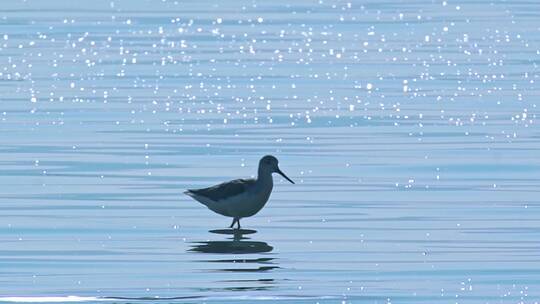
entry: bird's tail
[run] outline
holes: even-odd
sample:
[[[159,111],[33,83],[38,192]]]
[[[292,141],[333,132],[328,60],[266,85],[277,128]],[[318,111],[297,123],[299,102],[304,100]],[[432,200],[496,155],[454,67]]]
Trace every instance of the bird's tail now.
[[[185,194],[191,197],[195,200],[204,205],[210,208],[216,203],[203,196],[197,194],[195,191],[189,189],[183,192]]]

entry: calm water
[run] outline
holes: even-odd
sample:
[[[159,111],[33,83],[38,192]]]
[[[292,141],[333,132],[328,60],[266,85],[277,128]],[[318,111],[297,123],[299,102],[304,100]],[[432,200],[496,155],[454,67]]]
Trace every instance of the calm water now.
[[[168,302],[353,303],[535,303],[540,301],[540,128],[538,124],[540,88],[540,3],[534,0],[514,1],[210,1],[36,1],[4,0],[0,12],[0,301],[113,301],[120,304],[166,297]],[[244,234],[222,234],[230,222],[182,194],[186,188],[205,187],[225,180],[254,175],[259,157],[266,154],[279,156],[281,168],[298,183],[292,186],[278,176],[270,202],[257,216],[243,220]]]

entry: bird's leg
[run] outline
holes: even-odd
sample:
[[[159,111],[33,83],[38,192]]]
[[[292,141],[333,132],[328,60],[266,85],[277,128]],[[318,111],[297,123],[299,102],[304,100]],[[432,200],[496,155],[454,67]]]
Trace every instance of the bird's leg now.
[[[234,225],[236,221],[236,218],[233,218],[233,220],[230,226],[229,227],[229,228],[233,228]]]
[[[235,221],[237,221],[237,229],[241,229],[240,223],[240,219],[239,218]]]

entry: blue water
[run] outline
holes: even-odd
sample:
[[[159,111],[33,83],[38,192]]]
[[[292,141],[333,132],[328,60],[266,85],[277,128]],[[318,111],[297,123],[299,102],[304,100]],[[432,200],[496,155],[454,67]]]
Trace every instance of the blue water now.
[[[538,124],[540,88],[540,3],[536,1],[222,1],[59,1],[2,1],[0,20],[0,302],[58,301],[131,303],[165,298],[165,302],[214,303],[535,303],[540,301],[540,128]],[[276,155],[284,172],[297,182],[294,186],[276,175],[271,201],[257,216],[241,220],[247,234],[222,234],[230,222],[182,194],[185,189],[209,186],[229,179],[254,176],[259,158],[266,154]]]

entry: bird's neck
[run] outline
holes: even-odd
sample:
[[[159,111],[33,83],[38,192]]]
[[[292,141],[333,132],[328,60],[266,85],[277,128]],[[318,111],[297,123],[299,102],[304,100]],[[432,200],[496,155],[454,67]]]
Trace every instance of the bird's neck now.
[[[262,170],[259,168],[258,172],[257,183],[261,185],[268,185],[272,186],[273,184],[272,174],[271,172],[266,170]]]

